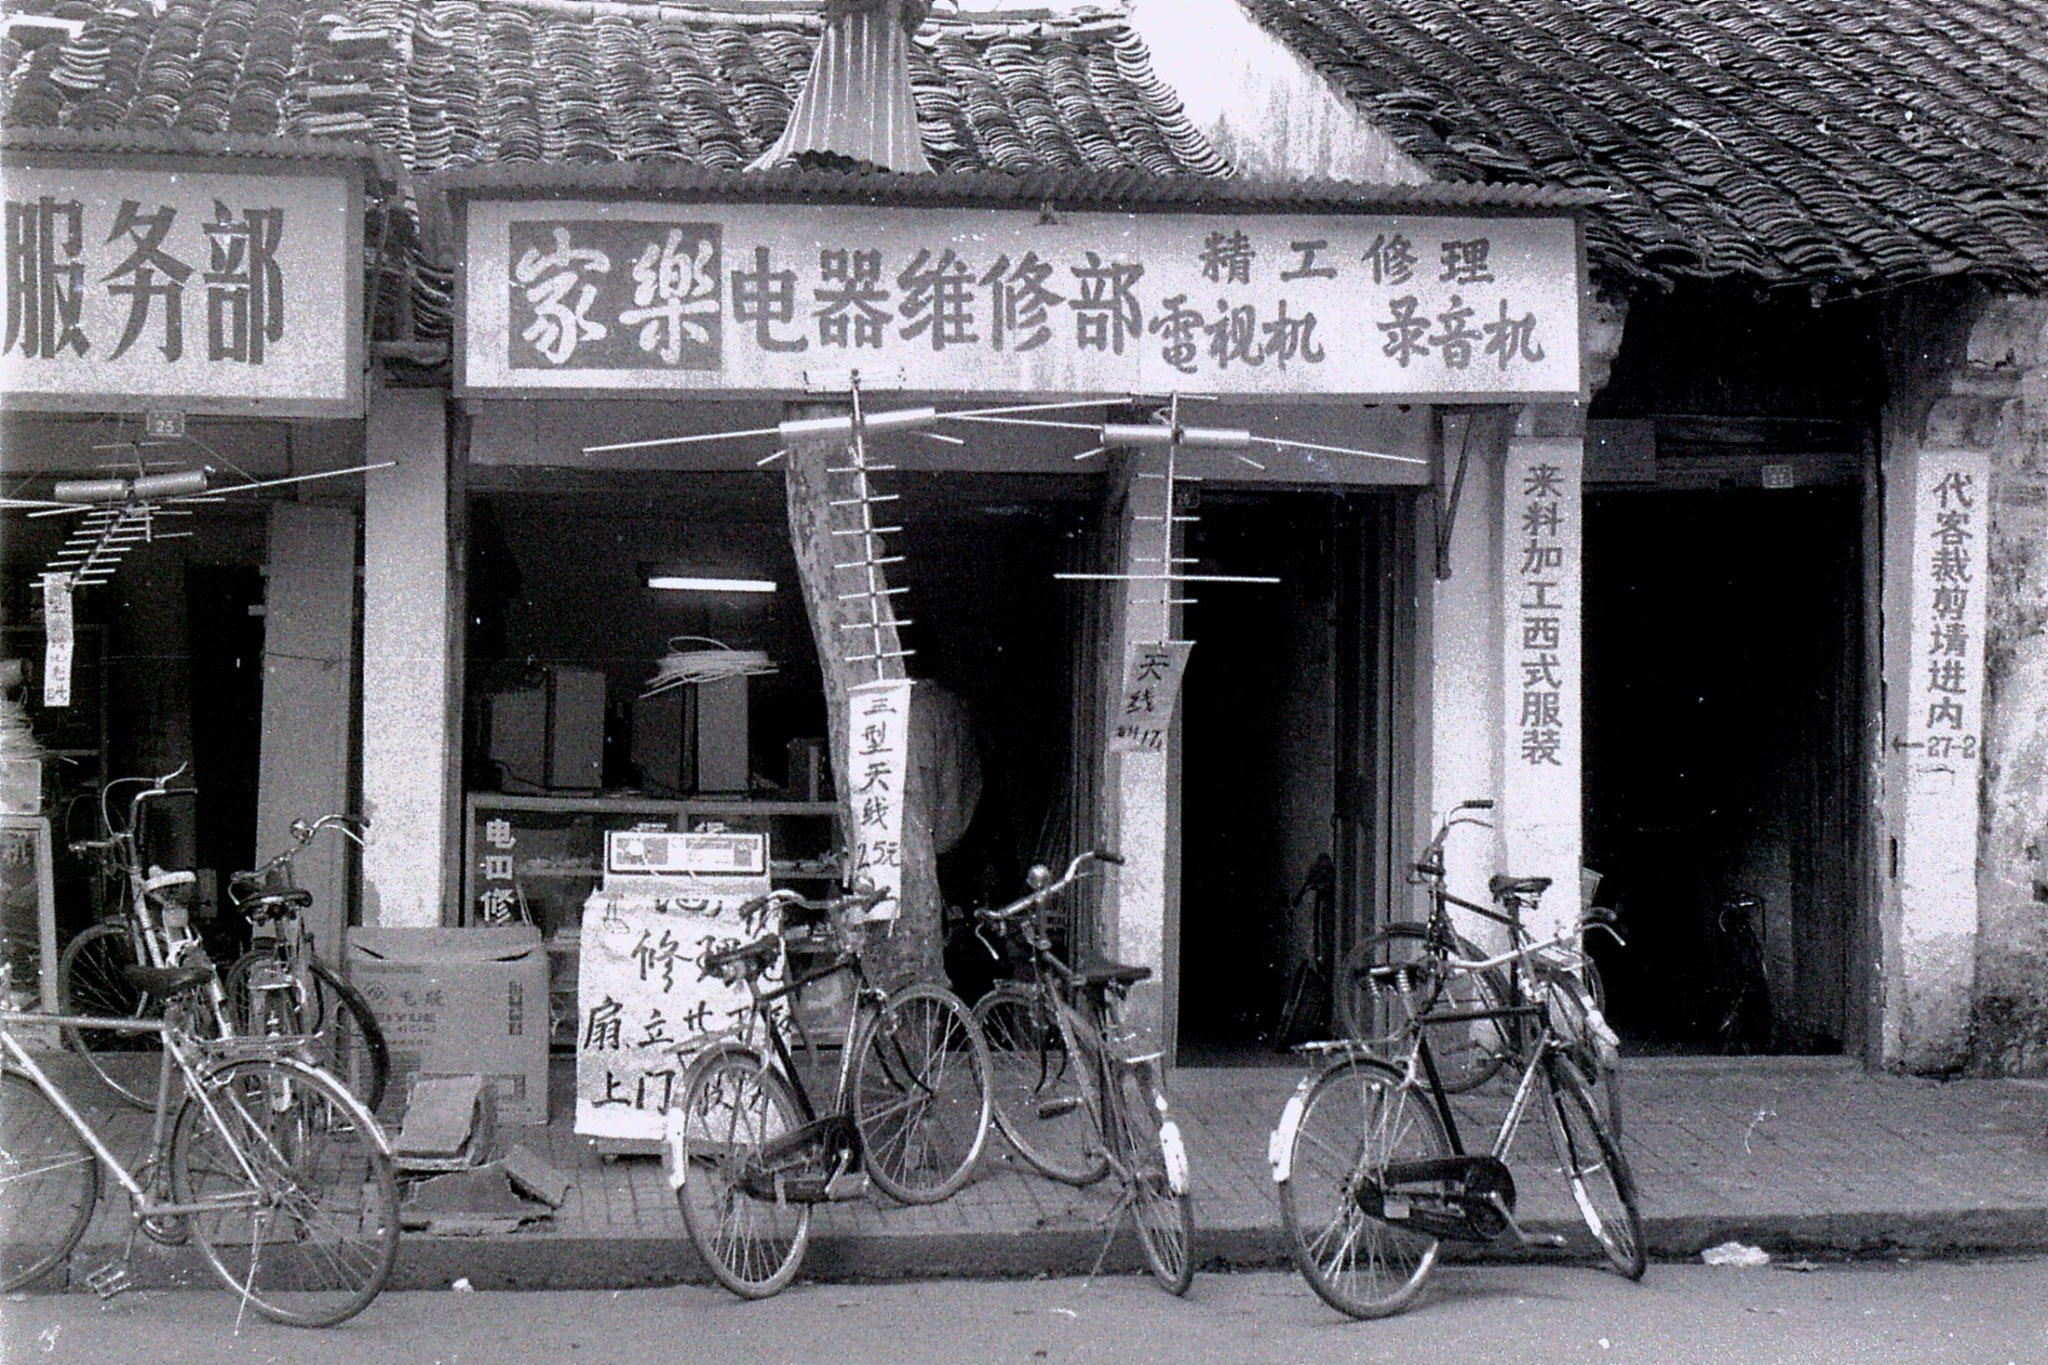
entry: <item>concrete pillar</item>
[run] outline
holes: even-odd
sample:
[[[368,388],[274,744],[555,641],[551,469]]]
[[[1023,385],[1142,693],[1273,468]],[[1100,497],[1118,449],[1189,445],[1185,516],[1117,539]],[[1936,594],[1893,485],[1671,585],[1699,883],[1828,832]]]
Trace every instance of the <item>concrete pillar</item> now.
[[[1575,920],[1579,908],[1582,853],[1581,777],[1583,705],[1581,634],[1584,440],[1580,436],[1540,437],[1518,435],[1509,441],[1503,466],[1500,571],[1502,622],[1500,682],[1501,789],[1497,814],[1504,874],[1551,877],[1553,884],[1527,925],[1537,937],[1547,936]]]
[[[1163,752],[1111,752],[1106,755],[1105,783],[1111,844],[1125,860],[1106,905],[1100,947],[1117,961],[1153,967],[1154,977],[1131,990],[1125,1020],[1171,1058],[1175,1044],[1178,1003],[1180,711],[1179,707]],[[1140,477],[1156,467],[1159,451],[1121,454],[1118,574],[1157,574],[1176,541],[1163,479]],[[1163,603],[1160,583],[1113,583],[1112,646],[1107,661],[1109,696],[1115,697],[1131,645],[1172,639],[1179,611]],[[1198,649],[1188,666],[1200,667]]]
[[[1947,1070],[1960,1064],[1966,1052],[1978,921],[1975,877],[1982,735],[1983,628],[1986,581],[1984,534],[1988,511],[1988,461],[1982,452],[1926,446],[1896,435],[1885,452],[1885,655],[1889,891],[1879,919],[1885,988],[1880,1026],[1883,1062],[1917,1071]]]
[[[365,480],[364,549],[363,806],[372,823],[363,857],[364,924],[385,926],[441,925],[457,858],[456,818],[459,812],[459,691],[455,669],[455,633],[460,621],[452,600],[451,503],[445,395],[437,390],[379,389],[372,393],[367,426],[367,460],[396,460],[396,467],[374,471]]]
[[[270,511],[266,565],[262,714],[255,838],[259,858],[289,848],[290,822],[349,810],[357,518],[352,508],[281,501]],[[314,895],[306,922],[323,954],[337,960],[347,919],[347,841],[330,832],[309,845],[294,861],[299,885]]]
[[[1431,597],[1430,766],[1426,787],[1429,832],[1450,808],[1468,799],[1498,799],[1501,793],[1502,617],[1501,547],[1503,468],[1507,430],[1502,414],[1447,413],[1443,426],[1444,467],[1439,482],[1436,526],[1441,529],[1461,453],[1466,466],[1445,555],[1430,566],[1439,575],[1426,580]],[[1487,879],[1497,868],[1498,840],[1467,828],[1452,835],[1447,863],[1453,893],[1485,905]],[[1462,916],[1460,930],[1479,943],[1494,942],[1483,921]],[[1405,913],[1419,916],[1425,908],[1418,902]]]

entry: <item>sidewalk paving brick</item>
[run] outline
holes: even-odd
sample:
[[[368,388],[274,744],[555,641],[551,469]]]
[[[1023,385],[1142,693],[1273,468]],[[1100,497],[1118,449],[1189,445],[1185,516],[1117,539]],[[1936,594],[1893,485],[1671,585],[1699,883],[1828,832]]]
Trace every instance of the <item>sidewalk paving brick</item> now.
[[[1686,1258],[1731,1237],[1784,1254],[1942,1254],[2048,1250],[2048,1086],[2011,1079],[1934,1080],[1868,1073],[1842,1058],[1660,1059],[1624,1062],[1625,1150],[1638,1176],[1647,1239],[1654,1256]],[[397,1285],[426,1289],[466,1276],[475,1287],[619,1288],[705,1278],[655,1157],[607,1157],[573,1131],[570,1068],[557,1059],[551,1122],[545,1129],[507,1125],[502,1139],[527,1142],[572,1180],[555,1215],[500,1237],[408,1237],[402,1245]],[[806,1273],[822,1278],[1085,1273],[1103,1250],[1114,1192],[1105,1184],[1079,1191],[1032,1175],[992,1129],[977,1175],[955,1199],[931,1207],[899,1208],[878,1195],[817,1209]],[[1268,1132],[1304,1070],[1279,1058],[1277,1066],[1178,1070],[1169,1085],[1194,1168],[1199,1253],[1211,1265],[1281,1265],[1287,1260],[1265,1154]],[[1567,1233],[1576,1256],[1593,1254],[1539,1125],[1527,1122],[1511,1155],[1525,1226]],[[124,1200],[107,1200],[75,1262],[74,1278],[115,1255],[126,1232]],[[1508,1098],[1504,1081],[1456,1104],[1470,1149],[1484,1150]],[[143,1244],[137,1246],[137,1279],[146,1283],[207,1283],[189,1254]],[[1121,1272],[1139,1264],[1126,1228],[1103,1264]],[[1493,1246],[1469,1254],[1506,1255]]]

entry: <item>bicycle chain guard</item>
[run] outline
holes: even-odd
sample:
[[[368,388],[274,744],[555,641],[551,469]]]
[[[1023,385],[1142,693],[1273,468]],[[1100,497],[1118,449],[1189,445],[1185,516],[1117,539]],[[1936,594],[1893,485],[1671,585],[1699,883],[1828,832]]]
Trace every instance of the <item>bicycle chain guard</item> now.
[[[1505,1163],[1490,1155],[1466,1155],[1389,1162],[1381,1173],[1382,1180],[1362,1180],[1352,1197],[1369,1217],[1433,1237],[1466,1242],[1491,1242],[1510,1226],[1517,1193],[1512,1175]]]

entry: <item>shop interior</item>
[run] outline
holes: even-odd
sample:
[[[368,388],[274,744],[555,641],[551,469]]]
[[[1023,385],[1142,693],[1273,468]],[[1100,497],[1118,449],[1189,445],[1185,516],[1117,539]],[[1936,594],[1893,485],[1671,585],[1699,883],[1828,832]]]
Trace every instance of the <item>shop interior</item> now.
[[[1829,1053],[1860,1050],[1871,935],[1863,818],[1872,668],[1866,603],[1868,455],[1878,399],[1868,377],[1883,372],[1870,305],[1758,299],[1726,291],[1684,290],[1633,307],[1628,340],[1592,416],[1631,420],[1641,434],[1633,458],[1590,464],[1584,549],[1585,863],[1603,875],[1598,900],[1619,909],[1626,948],[1593,935],[1617,1030],[1635,1051]]]
[[[1381,633],[1385,496],[1323,492],[1216,492],[1205,488],[1186,546],[1205,573],[1278,575],[1278,585],[1200,585],[1186,614],[1186,630],[1197,642],[1187,671],[1183,728],[1180,1061],[1197,1065],[1265,1063],[1293,1042],[1329,1036],[1329,971],[1368,909],[1379,840],[1359,834],[1377,825],[1381,747],[1387,743],[1380,671],[1387,652]]]
[[[466,785],[471,793],[545,794],[543,817],[639,800],[678,800],[688,825],[767,830],[777,871],[825,874],[837,837],[822,680],[791,544],[781,472],[478,471],[468,503]],[[1099,477],[906,472],[888,475],[905,530],[890,540],[892,586],[913,677],[952,698],[959,748],[939,832],[942,901],[963,908],[1018,896],[1031,863],[1067,857],[1076,841],[1073,780],[1077,696],[1093,686],[1093,652],[1076,648],[1091,591],[1054,580],[1055,571],[1091,566],[1102,485]],[[591,878],[523,879],[524,911],[553,943],[573,936]],[[759,652],[774,671],[708,685],[657,688],[666,658],[723,649]],[[970,951],[947,955],[962,988],[977,993],[993,975]],[[649,587],[659,579],[743,581],[748,587]],[[548,766],[548,755],[568,750],[593,756],[586,763]],[[741,693],[737,706],[713,706],[711,692]],[[595,847],[562,851],[594,869]]]
[[[338,495],[316,484],[306,489],[271,490],[199,504],[156,516],[152,537],[125,551],[108,581],[79,588],[73,596],[76,636],[70,704],[50,707],[45,691],[44,614],[37,578],[72,533],[78,517],[7,513],[0,604],[0,657],[7,661],[9,716],[24,720],[42,751],[44,803],[51,815],[58,935],[63,942],[94,921],[106,894],[89,864],[66,851],[69,841],[96,836],[102,783],[185,768],[190,799],[158,804],[146,840],[147,857],[163,865],[197,870],[195,920],[218,954],[238,951],[245,928],[236,915],[218,913],[228,874],[254,865],[258,855],[257,800],[261,738],[266,540],[270,501],[282,496]],[[279,477],[325,450],[319,427],[195,421],[191,438],[146,447],[151,472],[231,463],[257,478]],[[126,471],[138,433],[135,419],[23,419],[10,423],[4,435],[11,452],[38,451],[38,466],[62,472],[12,483],[34,498],[50,477],[102,477]],[[296,435],[312,434],[308,450],[293,450]],[[126,818],[118,787],[115,818]]]

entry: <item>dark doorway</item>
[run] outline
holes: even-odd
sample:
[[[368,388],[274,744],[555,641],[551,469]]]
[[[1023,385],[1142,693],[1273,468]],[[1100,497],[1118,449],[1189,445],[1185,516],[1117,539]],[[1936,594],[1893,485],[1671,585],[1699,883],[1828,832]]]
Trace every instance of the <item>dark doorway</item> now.
[[[1328,983],[1352,889],[1371,886],[1374,839],[1357,833],[1381,820],[1385,726],[1381,718],[1382,592],[1377,554],[1380,499],[1309,492],[1205,492],[1186,542],[1198,573],[1277,574],[1279,586],[1196,584],[1185,630],[1196,643],[1190,657],[1182,706],[1179,1058],[1183,1064],[1210,1065],[1271,1060],[1289,1041],[1327,1035]]]
[[[264,622],[259,610],[264,598],[262,570],[255,566],[192,564],[186,567],[193,781],[196,785],[196,866],[213,870],[223,884],[230,872],[254,867],[259,838],[256,826],[261,737]],[[259,832],[272,841],[284,839],[284,829]]]
[[[1585,828],[1587,865],[1603,874],[1600,900],[1621,910],[1625,949],[1593,936],[1617,1030],[1643,1051],[1831,1052],[1842,1051],[1852,999],[1852,946],[1857,925],[1863,646],[1860,504],[1853,486],[1786,490],[1640,491],[1593,493],[1587,499],[1585,549]]]

